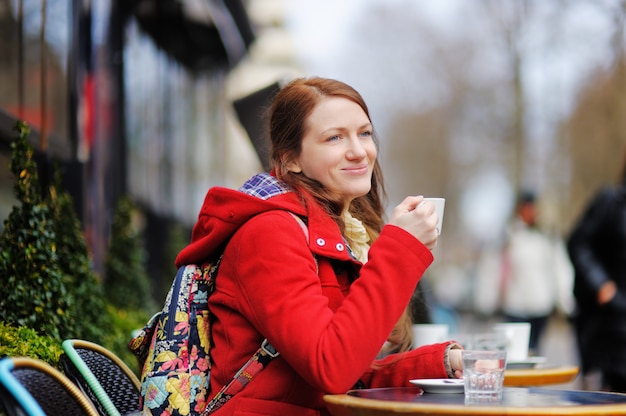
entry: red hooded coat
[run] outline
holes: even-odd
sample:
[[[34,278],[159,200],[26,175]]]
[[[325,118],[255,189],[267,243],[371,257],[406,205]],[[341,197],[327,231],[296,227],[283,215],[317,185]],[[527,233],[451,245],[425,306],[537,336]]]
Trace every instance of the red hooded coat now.
[[[448,378],[444,362],[448,343],[422,347],[406,353],[391,355],[379,361],[375,358],[409,301],[420,278],[433,259],[432,253],[413,236],[398,227],[386,225],[370,249],[368,262],[364,266],[352,257],[336,223],[308,196],[305,204],[283,184],[268,174],[261,174],[252,178],[238,191],[218,187],[209,190],[192,235],[192,242],[177,256],[176,265],[200,262],[221,245],[228,241],[216,281],[216,289],[209,301],[210,310],[214,314],[211,380],[212,396],[221,389],[254,353],[265,337],[281,353],[242,390],[214,414],[225,415],[328,415],[322,396],[327,393],[345,393],[359,380],[369,387],[409,386],[412,378]],[[305,219],[308,224],[309,240],[289,211]]]

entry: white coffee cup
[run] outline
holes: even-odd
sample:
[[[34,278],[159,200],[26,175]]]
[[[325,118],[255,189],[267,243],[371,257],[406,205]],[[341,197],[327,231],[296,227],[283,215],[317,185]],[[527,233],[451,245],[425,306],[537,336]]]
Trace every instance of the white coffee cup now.
[[[493,328],[494,332],[502,334],[507,338],[507,356],[509,361],[522,361],[528,358],[530,334],[530,323],[525,322],[507,323],[501,323],[495,324]]]
[[[412,324],[413,340],[413,345],[416,347],[442,342],[447,339],[449,331],[449,326],[446,324]]]
[[[437,230],[438,234],[441,234],[445,205],[445,198],[426,197],[423,201],[427,201],[432,202],[435,206],[435,210],[438,216]]]

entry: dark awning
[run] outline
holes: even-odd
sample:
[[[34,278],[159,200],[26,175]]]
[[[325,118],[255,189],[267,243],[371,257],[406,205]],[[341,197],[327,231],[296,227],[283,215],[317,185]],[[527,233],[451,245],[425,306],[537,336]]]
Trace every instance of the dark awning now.
[[[266,132],[267,122],[268,124],[267,111],[273,98],[280,91],[281,87],[280,82],[275,82],[244,97],[236,99],[233,103],[236,113],[242,125],[246,131],[262,164],[264,169],[269,170],[269,150],[270,145]]]
[[[122,8],[126,8],[127,15],[135,17],[143,31],[152,37],[158,47],[192,71],[200,71],[220,67],[232,67],[244,57],[248,48],[255,38],[251,24],[241,0],[133,0],[120,2]]]

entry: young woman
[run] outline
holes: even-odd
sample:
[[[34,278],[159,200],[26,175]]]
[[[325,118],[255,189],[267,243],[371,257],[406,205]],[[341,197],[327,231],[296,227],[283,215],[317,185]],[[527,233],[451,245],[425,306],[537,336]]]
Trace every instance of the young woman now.
[[[226,245],[213,295],[208,299],[213,318],[209,401],[254,353],[265,338],[281,353],[242,390],[236,394],[214,414],[279,415],[327,415],[323,400],[324,393],[343,393],[357,385],[369,387],[408,386],[410,379],[459,377],[463,366],[459,344],[449,342],[422,347],[375,360],[385,342],[393,335],[393,342],[402,344],[407,337],[405,326],[397,325],[421,276],[434,259],[431,251],[437,243],[436,216],[432,203],[422,203],[422,196],[409,196],[394,209],[387,225],[383,224],[383,178],[377,159],[377,146],[367,106],[358,92],[344,83],[328,78],[295,79],[277,94],[270,109],[271,173],[256,174],[237,191],[217,187],[208,192],[190,243],[177,257],[177,265],[201,261],[222,245]]]

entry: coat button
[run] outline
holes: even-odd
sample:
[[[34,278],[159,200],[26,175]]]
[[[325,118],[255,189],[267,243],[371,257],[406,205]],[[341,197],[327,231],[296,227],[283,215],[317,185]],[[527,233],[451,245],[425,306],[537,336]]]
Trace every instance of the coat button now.
[[[318,238],[316,241],[317,245],[321,247],[325,246],[326,243],[324,239],[322,238]]]
[[[337,243],[336,245],[336,249],[341,252],[344,251],[345,247],[342,243]]]

